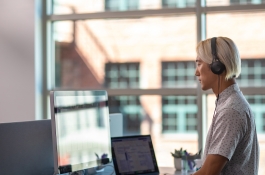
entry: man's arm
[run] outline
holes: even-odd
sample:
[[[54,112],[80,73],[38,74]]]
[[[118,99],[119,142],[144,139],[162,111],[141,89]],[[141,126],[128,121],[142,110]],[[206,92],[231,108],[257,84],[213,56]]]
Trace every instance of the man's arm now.
[[[227,158],[220,155],[214,154],[208,154],[204,163],[200,170],[199,170],[195,173],[192,175],[219,175],[221,171],[224,167],[228,160]]]

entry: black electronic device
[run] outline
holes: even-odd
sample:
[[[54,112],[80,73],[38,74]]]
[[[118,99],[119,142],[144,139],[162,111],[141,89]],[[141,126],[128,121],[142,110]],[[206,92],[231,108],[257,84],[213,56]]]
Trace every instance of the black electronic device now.
[[[0,123],[0,143],[1,147],[0,152],[0,174],[3,175],[53,175],[54,169],[53,154],[52,141],[51,120],[37,120],[33,121],[29,121],[8,123]]]
[[[113,137],[111,139],[112,154],[113,162],[116,174],[117,175],[127,175],[131,174],[142,175],[158,175],[159,173],[158,165],[156,159],[151,137],[150,135],[137,135],[133,136]]]
[[[217,38],[216,37],[212,37],[214,38],[211,38],[211,51],[213,59],[212,58],[212,63],[210,65],[211,71],[215,74],[219,75],[223,73],[225,69],[226,69],[224,64],[220,61],[217,55],[217,49],[216,42]]]

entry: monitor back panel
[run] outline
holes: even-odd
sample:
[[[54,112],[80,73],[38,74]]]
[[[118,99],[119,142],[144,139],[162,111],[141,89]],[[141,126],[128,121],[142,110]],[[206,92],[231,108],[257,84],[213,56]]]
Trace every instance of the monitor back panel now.
[[[0,126],[0,175],[20,175],[53,175],[54,170],[53,163],[54,165],[53,158],[52,138],[51,129],[51,120],[41,120],[37,121],[22,122],[8,123],[1,123]]]
[[[123,136],[123,115],[120,113],[112,113],[114,114],[109,114],[110,120],[110,133],[111,137],[118,137]]]

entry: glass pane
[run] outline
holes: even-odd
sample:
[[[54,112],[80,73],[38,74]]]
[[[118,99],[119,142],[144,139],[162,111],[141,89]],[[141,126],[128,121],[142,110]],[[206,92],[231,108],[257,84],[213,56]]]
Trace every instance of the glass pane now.
[[[195,7],[196,5],[196,0],[162,0],[162,7],[165,8],[180,8],[191,7]]]
[[[163,97],[162,98],[162,114],[163,118],[162,123],[162,132],[165,133],[196,133],[197,131],[197,107],[196,96],[165,96]]]
[[[242,87],[255,86],[265,86],[265,70],[264,72],[265,66],[265,59],[243,59],[241,63],[241,73],[237,80],[238,84]]]
[[[123,113],[123,127],[124,135],[144,134],[151,134],[156,156],[159,166],[174,167],[173,158],[169,152],[174,152],[174,149],[180,149],[181,147],[189,152],[194,154],[198,152],[198,145],[197,122],[196,114],[197,114],[196,96],[156,96],[145,95],[141,96],[109,96],[109,105],[110,113]]]
[[[194,64],[196,41],[196,20],[195,16],[168,16],[166,17],[152,17],[136,19],[89,20],[81,21],[64,21],[54,22],[53,27],[53,34],[55,49],[54,58],[55,56],[55,82],[57,88],[118,88],[139,88],[144,89],[155,88],[168,87],[195,87]],[[187,69],[185,75],[176,70],[175,76],[171,64],[177,68]],[[166,70],[170,74],[165,73]]]
[[[84,13],[92,13],[105,11],[105,0],[73,0],[75,1],[69,0],[53,0],[52,9],[53,7],[53,14],[65,14]],[[116,0],[112,0],[114,1]]]
[[[195,68],[195,62],[193,61],[177,61],[173,62],[162,62],[162,86],[165,87],[169,88],[184,87],[195,87],[197,86],[196,79],[195,74],[194,76]]]
[[[144,109],[141,104],[140,99],[138,96],[110,96],[109,99],[109,112],[112,113],[122,113],[123,115],[123,134],[126,135],[140,134],[141,132],[141,123],[148,117]]]
[[[260,134],[265,134],[265,110],[264,106],[265,102],[265,95],[255,95],[253,96],[246,96],[246,98],[248,101],[254,114],[256,123],[257,131]]]
[[[176,8],[195,7],[196,3],[196,0],[73,0],[75,1],[67,0],[53,0],[53,14],[64,14],[85,13],[91,13],[109,11],[121,11],[142,10],[152,9],[171,8]]]
[[[238,5],[256,4],[260,4],[265,3],[265,0],[206,0],[207,7],[208,6],[223,6]]]
[[[260,148],[260,153],[259,170],[259,174],[265,174],[265,169],[263,165],[265,164],[265,110],[264,106],[265,102],[265,95],[245,95],[246,98],[250,105],[250,106],[255,118],[256,127],[257,131],[259,144]],[[209,128],[212,121],[214,111],[215,107],[215,102],[216,98],[215,95],[212,94],[207,96],[207,122],[207,127],[208,125],[207,132]]]
[[[207,38],[217,36],[225,36],[231,38],[235,42],[238,47],[242,59],[265,58],[265,51],[264,47],[265,43],[265,32],[264,28],[265,22],[265,12],[259,13],[251,13],[235,13],[213,14],[207,14],[207,30],[206,28],[207,34]]]
[[[225,36],[231,38],[235,42],[238,47],[242,60],[242,66],[241,75],[238,79],[239,86],[255,86],[259,87],[265,85],[265,75],[264,71],[265,63],[265,51],[264,47],[265,43],[265,32],[262,26],[265,25],[265,13],[236,13],[232,14],[229,13],[225,14],[211,14],[207,15],[207,38],[215,36]]]
[[[140,73],[139,69],[140,65],[139,63],[108,63],[106,64],[105,65],[105,87],[112,88],[129,88],[127,87],[134,88],[139,88],[139,79]]]

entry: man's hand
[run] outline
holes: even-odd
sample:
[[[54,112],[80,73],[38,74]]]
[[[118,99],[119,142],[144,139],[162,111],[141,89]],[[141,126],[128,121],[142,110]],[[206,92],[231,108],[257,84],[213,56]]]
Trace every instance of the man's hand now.
[[[196,172],[192,175],[219,175],[221,171],[224,167],[228,160],[227,158],[220,155],[214,154],[208,154],[204,163],[202,167]]]

